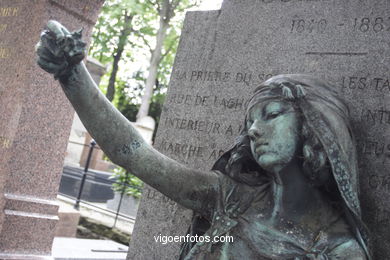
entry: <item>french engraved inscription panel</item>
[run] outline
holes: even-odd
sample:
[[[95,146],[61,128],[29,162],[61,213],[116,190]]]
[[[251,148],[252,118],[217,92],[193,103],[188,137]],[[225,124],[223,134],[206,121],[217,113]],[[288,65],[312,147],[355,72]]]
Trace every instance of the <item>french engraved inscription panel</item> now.
[[[210,169],[217,157],[229,148],[240,131],[244,116],[245,106],[253,90],[263,81],[274,75],[286,73],[303,73],[315,75],[333,83],[349,104],[358,146],[362,203],[365,219],[374,235],[375,259],[385,259],[390,252],[390,238],[386,229],[390,223],[390,130],[390,82],[388,69],[390,65],[390,2],[385,0],[232,0],[226,0],[222,12],[219,17],[217,30],[212,36],[214,40],[202,51],[188,39],[181,44],[160,123],[157,140],[155,146],[162,152],[193,167],[205,169]]]

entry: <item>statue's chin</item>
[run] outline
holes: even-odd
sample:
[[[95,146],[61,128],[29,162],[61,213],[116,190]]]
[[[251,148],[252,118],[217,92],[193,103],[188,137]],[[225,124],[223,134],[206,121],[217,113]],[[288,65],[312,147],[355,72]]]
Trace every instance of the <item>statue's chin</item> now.
[[[263,169],[268,172],[273,173],[277,173],[281,172],[281,170],[287,166],[291,160],[291,158],[282,158],[273,153],[266,153],[258,157],[258,163],[262,169]]]

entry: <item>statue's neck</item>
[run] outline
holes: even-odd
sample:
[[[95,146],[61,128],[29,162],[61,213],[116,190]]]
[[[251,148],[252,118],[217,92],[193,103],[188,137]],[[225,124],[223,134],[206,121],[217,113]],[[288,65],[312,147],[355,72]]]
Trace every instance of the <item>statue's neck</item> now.
[[[287,167],[286,167],[279,172],[273,173],[274,179],[272,183],[272,187],[274,202],[274,206],[272,214],[272,218],[275,222],[278,218],[287,217],[294,219],[311,213],[310,212],[316,211],[324,202],[319,190],[311,185],[303,173],[301,163],[297,162],[293,162]]]

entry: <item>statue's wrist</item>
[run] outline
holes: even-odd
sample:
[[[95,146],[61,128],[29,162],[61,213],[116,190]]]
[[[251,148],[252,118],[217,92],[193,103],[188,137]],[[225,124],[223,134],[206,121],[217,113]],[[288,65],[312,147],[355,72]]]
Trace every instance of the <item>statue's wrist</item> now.
[[[61,84],[66,85],[68,85],[75,81],[79,78],[80,72],[81,64],[74,64],[67,67],[67,68],[59,73],[55,74],[54,77],[59,80]]]

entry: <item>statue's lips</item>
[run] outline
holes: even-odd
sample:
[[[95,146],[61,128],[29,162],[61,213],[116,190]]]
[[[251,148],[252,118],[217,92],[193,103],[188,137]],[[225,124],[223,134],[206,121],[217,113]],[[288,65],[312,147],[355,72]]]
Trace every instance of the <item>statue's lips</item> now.
[[[255,148],[255,152],[259,155],[263,154],[263,153],[267,152],[268,143],[264,143],[266,142],[262,143],[256,144]]]

